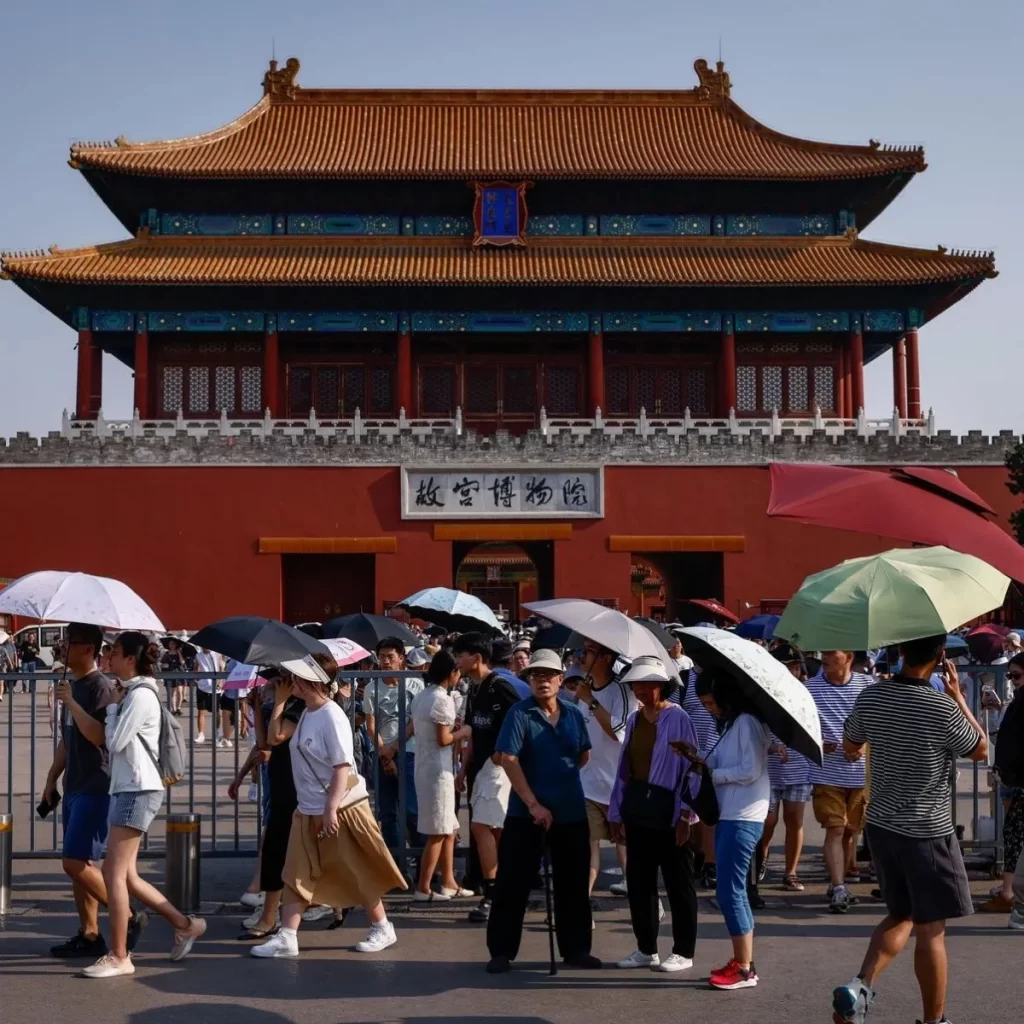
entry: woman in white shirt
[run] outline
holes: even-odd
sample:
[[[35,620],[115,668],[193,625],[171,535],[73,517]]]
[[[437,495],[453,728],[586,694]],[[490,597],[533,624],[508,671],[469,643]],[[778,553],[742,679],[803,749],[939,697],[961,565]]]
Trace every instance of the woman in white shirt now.
[[[159,891],[139,876],[136,864],[141,841],[160,809],[164,796],[164,786],[157,762],[161,725],[161,704],[157,684],[151,675],[154,665],[148,650],[149,638],[138,632],[124,632],[116,639],[110,658],[111,671],[121,682],[121,700],[106,707],[105,740],[110,756],[111,794],[107,853],[103,863],[111,937],[110,952],[82,972],[88,978],[105,978],[134,974],[135,968],[127,947],[130,923],[136,938],[146,924],[144,915],[131,916],[130,895],[164,917],[175,931],[170,960],[182,960],[206,929],[205,920],[181,914]]]
[[[770,781],[766,764],[771,736],[731,677],[706,669],[696,680],[696,692],[705,708],[718,722],[719,736],[709,737],[708,748],[698,754],[710,771],[719,807],[719,821],[715,828],[715,849],[717,868],[716,896],[732,940],[733,957],[724,967],[711,972],[710,983],[713,988],[731,990],[756,986],[758,980],[753,961],[753,939],[754,921],[747,893],[747,886],[752,858],[761,839],[770,801]]]
[[[270,729],[274,728],[292,691],[307,704],[290,740],[291,767],[298,805],[292,821],[284,867],[281,927],[267,942],[251,949],[256,957],[298,957],[297,931],[304,911],[313,903],[339,908],[363,905],[372,924],[368,936],[354,947],[358,952],[379,952],[397,942],[394,928],[387,918],[381,898],[388,890],[408,888],[390,855],[370,809],[365,781],[356,771],[351,727],[345,714],[329,695],[338,664],[327,654],[281,663],[283,679],[276,689]]]

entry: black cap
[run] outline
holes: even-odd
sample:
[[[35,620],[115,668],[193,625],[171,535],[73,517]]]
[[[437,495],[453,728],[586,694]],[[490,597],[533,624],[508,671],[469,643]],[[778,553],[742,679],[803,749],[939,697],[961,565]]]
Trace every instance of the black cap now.
[[[496,663],[510,660],[512,656],[513,652],[512,644],[510,640],[504,637],[495,637],[492,641],[492,661]]]

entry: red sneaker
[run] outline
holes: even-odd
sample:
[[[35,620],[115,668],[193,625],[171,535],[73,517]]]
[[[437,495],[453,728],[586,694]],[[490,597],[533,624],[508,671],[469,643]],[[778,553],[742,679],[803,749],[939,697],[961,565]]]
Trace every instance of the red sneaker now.
[[[722,968],[714,970],[710,973],[709,983],[711,987],[722,990],[733,990],[757,986],[758,980],[753,962],[749,968],[743,968],[735,960],[731,960]]]

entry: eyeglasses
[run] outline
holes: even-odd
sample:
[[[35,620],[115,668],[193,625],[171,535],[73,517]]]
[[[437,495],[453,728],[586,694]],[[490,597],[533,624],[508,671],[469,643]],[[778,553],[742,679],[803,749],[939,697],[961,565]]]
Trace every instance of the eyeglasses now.
[[[1011,672],[1008,672],[1007,675],[1009,679],[1014,680],[1019,680],[1024,678],[1024,672],[1019,672],[1015,673]]]

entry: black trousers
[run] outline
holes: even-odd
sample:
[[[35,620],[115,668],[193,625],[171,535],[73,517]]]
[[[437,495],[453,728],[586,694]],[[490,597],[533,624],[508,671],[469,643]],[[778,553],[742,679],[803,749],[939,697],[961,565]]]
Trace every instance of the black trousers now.
[[[564,959],[590,954],[592,939],[592,922],[589,893],[589,830],[587,821],[553,825],[547,833],[529,819],[508,816],[505,821],[498,852],[498,869],[487,933],[487,942],[490,955],[515,959],[519,950],[525,913],[533,883],[541,866],[546,841],[551,868],[556,936],[560,953]]]
[[[660,869],[664,881],[671,912],[673,939],[673,953],[689,958],[694,956],[697,928],[697,898],[694,883],[693,853],[688,845],[676,846],[674,828],[654,829],[626,826],[626,875],[631,921],[639,952],[649,955],[656,954],[659,928],[658,911],[658,873]]]

